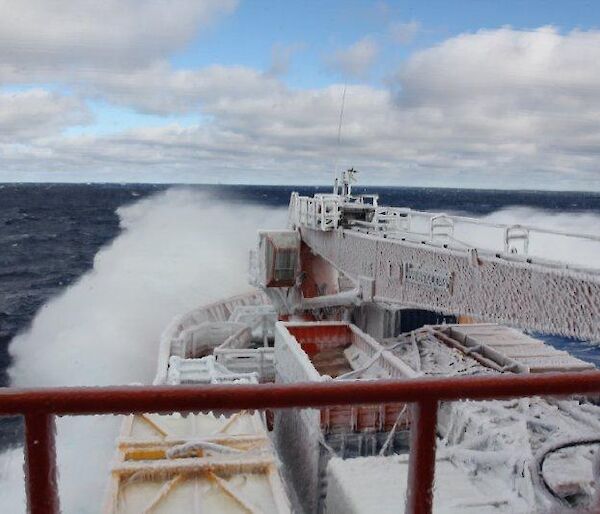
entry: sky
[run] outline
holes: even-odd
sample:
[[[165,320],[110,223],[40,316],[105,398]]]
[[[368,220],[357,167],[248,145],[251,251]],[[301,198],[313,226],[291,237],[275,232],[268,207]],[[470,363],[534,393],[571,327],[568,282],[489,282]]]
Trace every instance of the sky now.
[[[106,182],[330,184],[335,170],[358,168],[360,183],[370,185],[600,191],[600,3],[594,1],[488,0],[375,1],[145,0],[0,0],[0,182]]]

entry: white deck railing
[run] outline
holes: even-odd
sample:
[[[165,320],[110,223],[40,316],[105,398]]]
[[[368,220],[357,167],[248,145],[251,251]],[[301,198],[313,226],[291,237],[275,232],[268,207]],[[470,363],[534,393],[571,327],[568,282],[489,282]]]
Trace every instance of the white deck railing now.
[[[345,206],[358,204],[372,209],[371,221],[349,220],[343,228],[388,238],[436,245],[465,250],[472,249],[485,253],[520,258],[535,257],[538,264],[544,261],[563,262],[590,271],[600,268],[600,235],[575,233],[520,224],[507,225],[475,218],[401,208],[356,203],[348,204],[342,197],[335,195],[316,195],[313,199],[293,193],[289,205],[290,226],[302,226],[318,230],[328,231],[340,228]]]
[[[313,197],[300,196],[296,193],[292,193],[289,210],[289,221],[291,226],[305,226],[323,231],[332,230],[338,228],[340,220],[340,198],[336,195],[318,194]]]

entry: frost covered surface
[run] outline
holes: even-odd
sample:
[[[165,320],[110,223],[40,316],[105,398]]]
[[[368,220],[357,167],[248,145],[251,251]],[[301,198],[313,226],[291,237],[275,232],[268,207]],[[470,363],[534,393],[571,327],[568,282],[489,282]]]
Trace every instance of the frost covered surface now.
[[[390,351],[408,365],[417,373],[430,376],[472,375],[492,374],[493,370],[482,365],[474,359],[455,349],[442,344],[427,331],[416,331],[393,339],[387,339],[384,343],[393,347]]]
[[[318,506],[320,442],[322,438],[320,426],[320,412],[316,409],[294,409],[282,411],[275,411],[275,425],[274,438],[277,451],[284,464],[285,478],[294,484],[296,496],[301,500],[303,508],[308,512],[316,512]],[[290,383],[308,381],[320,381],[324,380],[314,368],[308,357],[301,349],[289,332],[276,324],[275,351],[276,367],[276,383]]]
[[[428,326],[394,338],[385,340],[385,344],[397,355],[419,373],[444,376],[482,374],[497,372],[533,373],[555,371],[583,371],[595,369],[594,365],[572,356],[565,351],[559,350],[519,331],[511,328],[494,324],[455,324],[449,325]]]
[[[469,248],[456,249],[444,248],[439,245],[403,242],[348,230],[329,232],[317,231],[302,227],[302,237],[314,251],[334,264],[337,269],[357,281],[361,276],[373,278],[375,282],[373,296],[379,301],[408,305],[436,311],[472,316],[476,318],[543,332],[600,341],[600,324],[596,313],[600,311],[600,275],[597,270],[593,272],[574,271],[563,265],[529,262],[527,258],[473,253]],[[405,266],[409,266],[421,280],[405,280]],[[429,283],[436,278],[442,285]]]
[[[199,359],[183,359],[177,356],[172,356],[169,360],[169,368],[167,382],[169,385],[192,384],[244,383],[258,383],[258,377],[256,373],[233,373],[228,369],[217,362],[214,356],[210,355]]]
[[[335,458],[330,461],[327,472],[328,487],[326,501],[327,514],[367,514],[371,513],[388,514],[403,512],[405,502],[408,471],[408,456],[402,456],[357,458],[345,460]],[[436,479],[434,487],[434,514],[460,514],[464,513],[481,514],[513,514],[531,512],[517,499],[512,497],[503,490],[500,483],[479,478],[473,479],[447,459],[438,458],[436,462]]]
[[[587,445],[578,446],[559,460],[554,458],[546,461],[542,475],[538,475],[536,463],[545,453],[547,445],[552,443],[577,441],[586,436],[596,438],[600,428],[600,407],[583,400],[563,400],[543,399],[534,397],[507,401],[489,401],[481,402],[465,401],[441,404],[437,429],[442,436],[441,445],[452,462],[473,476],[487,476],[502,483],[502,487],[522,499],[531,510],[558,508],[562,503],[542,486],[542,479],[549,483],[560,497],[575,493],[582,497],[575,503],[584,507],[592,492],[592,465],[595,455]]]
[[[528,508],[530,512],[559,509],[565,506],[558,498],[570,497],[570,503],[581,507],[587,504],[594,492],[593,468],[596,464],[596,452],[598,445],[583,444],[552,454],[543,462],[543,458],[551,445],[592,439],[600,430],[600,407],[585,399],[564,399],[524,398],[519,400],[478,402],[466,401],[440,404],[437,432],[443,437],[438,446],[452,463],[469,476],[492,481]],[[447,346],[434,337],[431,330],[423,329],[388,340],[386,344],[395,343],[393,352],[418,372],[428,376],[444,376],[494,374],[498,373],[455,348]],[[481,354],[497,357],[499,364],[509,354],[516,363],[525,355],[545,356],[548,348],[541,342],[509,329],[492,325],[449,325],[438,327],[453,335],[454,328],[475,338]],[[498,350],[498,354],[486,354],[487,343]],[[544,481],[556,494],[547,491]],[[573,365],[570,359],[562,360],[568,365]],[[535,359],[525,358],[530,365]],[[537,468],[543,463],[541,475]],[[538,356],[537,365],[544,359]]]
[[[261,415],[257,412],[251,413],[242,411],[226,416],[210,413],[182,415],[176,413],[169,415],[156,415],[146,414],[126,417],[123,424],[106,500],[106,514],[196,512],[224,513],[250,510],[274,514],[289,514],[290,508],[284,486],[279,475],[278,464]]]
[[[279,464],[265,426],[264,415],[257,412],[240,411],[227,416],[214,412],[183,415],[176,413],[169,415],[144,414],[126,417],[123,422],[116,456],[106,497],[106,513],[117,514],[145,512],[168,513],[200,510],[204,512],[237,512],[241,509],[276,514],[288,514],[290,510],[289,500],[280,475]],[[169,358],[168,383],[174,385],[183,383],[216,384],[258,384],[256,373],[233,373],[218,363],[212,354],[198,359],[184,359],[174,355]]]
[[[227,338],[246,324],[229,319],[237,316],[237,310],[241,307],[254,306],[259,310],[268,303],[268,299],[263,293],[254,290],[247,293],[196,308],[184,314],[177,315],[161,334],[158,352],[157,369],[153,384],[166,384],[169,358],[173,355],[184,357],[195,350],[199,357],[204,352],[209,353],[220,344],[224,343]]]
[[[289,479],[294,485],[296,494],[302,501],[302,506],[306,512],[322,512],[326,492],[325,469],[330,457],[337,455],[352,457],[363,454],[371,455],[404,447],[405,441],[400,431],[406,427],[406,411],[401,404],[375,406],[340,406],[321,409],[293,409],[276,412],[275,425],[276,446],[283,462]],[[307,323],[276,324],[275,351],[278,383],[313,382],[322,382],[330,380],[356,380],[368,377],[400,377],[412,372],[409,368],[388,352],[378,343],[352,325],[337,322],[319,323]],[[325,354],[335,345],[340,351],[335,355],[339,359],[344,357],[354,370],[334,378],[319,372],[313,359],[317,359],[319,354]],[[320,337],[317,329],[313,334],[309,329],[305,334],[307,344],[317,347],[322,351],[308,356],[291,332],[292,328],[311,329],[319,326],[326,328],[346,328],[347,330]]]

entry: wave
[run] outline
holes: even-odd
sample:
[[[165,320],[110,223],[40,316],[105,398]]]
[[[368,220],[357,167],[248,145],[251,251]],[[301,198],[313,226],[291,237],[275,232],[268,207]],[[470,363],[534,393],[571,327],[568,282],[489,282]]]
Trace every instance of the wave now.
[[[95,256],[93,269],[40,309],[28,330],[13,339],[9,349],[14,361],[9,371],[12,386],[79,386],[151,383],[154,374],[160,333],[175,315],[224,296],[242,293],[249,289],[246,278],[248,249],[255,244],[257,228],[283,226],[286,210],[226,203],[207,194],[177,187],[117,210],[121,225],[121,233]],[[60,418],[57,423],[57,453],[62,512],[80,514],[98,512],[109,475],[109,464],[118,430],[118,417]],[[9,450],[0,456],[0,512],[24,513],[23,462],[22,448]]]

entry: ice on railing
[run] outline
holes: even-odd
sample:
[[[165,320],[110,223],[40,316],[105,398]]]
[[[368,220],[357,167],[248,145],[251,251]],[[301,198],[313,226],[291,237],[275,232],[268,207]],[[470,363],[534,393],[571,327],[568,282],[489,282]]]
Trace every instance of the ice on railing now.
[[[229,321],[239,323],[243,323],[251,328],[253,340],[273,339],[274,335],[273,329],[275,324],[278,319],[278,314],[272,305],[255,305],[251,306],[237,306],[230,316]]]
[[[269,305],[269,300],[263,292],[254,290],[248,293],[226,299],[216,303],[202,306],[175,318],[161,335],[156,375],[153,384],[166,384],[169,357],[173,354],[183,355],[184,342],[182,334],[204,323],[213,322],[226,322],[238,306],[254,306]]]
[[[371,209],[369,219],[344,222],[345,228],[387,237],[446,246],[452,248],[465,250],[475,248],[483,252],[534,259],[538,261],[552,261],[587,269],[600,269],[600,233],[586,233],[590,227],[577,226],[575,230],[559,230],[553,227],[528,226],[527,212],[523,211],[523,219],[512,223],[497,223],[493,218],[481,219],[401,208],[363,204],[366,209]],[[345,206],[349,204],[341,197],[334,195],[316,195],[312,197],[305,197],[294,194],[290,202],[289,211],[290,226],[301,226],[326,231],[340,228]]]
[[[237,372],[229,369],[216,361],[215,356],[208,356],[198,359],[183,359],[173,355],[169,360],[169,367],[167,383],[171,385],[188,384],[192,383],[197,384],[236,383],[258,383],[258,375],[253,372]]]
[[[257,287],[259,283],[259,263],[257,251],[256,249],[250,249],[248,257],[249,257],[248,262],[248,283]]]
[[[454,228],[450,241],[456,245],[466,248],[478,248],[509,255],[518,255],[541,260],[562,262],[588,268],[600,269],[600,236],[592,234],[581,234],[519,224],[511,225],[499,224],[489,221],[458,217],[452,217]],[[427,218],[423,217],[425,224]]]
[[[318,194],[313,197],[302,197],[294,193],[291,198],[289,207],[288,226],[293,228],[300,225],[326,231],[338,228],[340,220],[340,211],[341,199],[336,195]]]
[[[600,234],[583,234],[521,224],[502,224],[487,220],[427,212],[388,208],[384,211],[380,208],[385,214],[384,220],[394,220],[386,224],[380,223],[392,237],[404,237],[408,239],[441,244],[446,244],[450,247],[466,249],[475,248],[485,251],[507,255],[517,255],[551,261],[562,261],[585,267],[600,268]],[[397,212],[395,219],[390,213]]]

